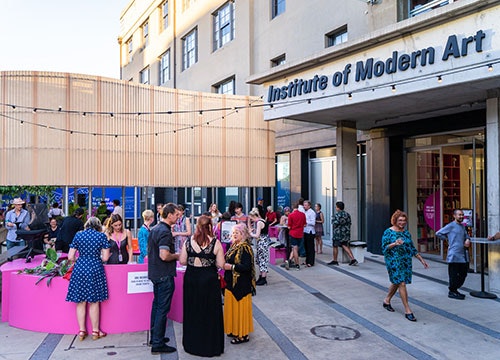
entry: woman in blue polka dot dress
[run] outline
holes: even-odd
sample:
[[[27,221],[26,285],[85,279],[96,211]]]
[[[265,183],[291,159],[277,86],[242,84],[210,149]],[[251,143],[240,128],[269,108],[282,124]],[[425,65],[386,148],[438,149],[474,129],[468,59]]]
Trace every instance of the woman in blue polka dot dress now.
[[[109,249],[110,245],[105,234],[101,232],[102,226],[98,218],[94,217],[90,217],[85,225],[85,230],[78,232],[75,236],[69,250],[68,257],[69,261],[76,262],[70,280],[66,301],[77,303],[76,308],[77,319],[79,326],[79,331],[78,336],[81,341],[87,337],[86,324],[86,308],[87,302],[90,303],[89,308],[89,314],[92,325],[92,339],[96,340],[107,335],[99,328],[99,302],[107,300],[108,296],[108,291],[106,278],[103,263],[108,260],[110,253]],[[75,259],[76,251],[79,251],[79,257]]]

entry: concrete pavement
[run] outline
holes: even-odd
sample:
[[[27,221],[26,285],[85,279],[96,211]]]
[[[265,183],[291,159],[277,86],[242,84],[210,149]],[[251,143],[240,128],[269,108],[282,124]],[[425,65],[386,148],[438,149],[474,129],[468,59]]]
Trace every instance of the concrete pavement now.
[[[317,255],[317,261],[314,267],[288,271],[278,266],[272,266],[268,278],[269,285],[258,287],[257,294],[253,299],[255,330],[248,343],[233,346],[226,337],[225,351],[220,359],[332,359],[496,359],[500,358],[500,301],[471,297],[467,292],[480,290],[480,274],[470,273],[462,290],[467,296],[464,301],[447,298],[447,265],[440,261],[427,259],[431,267],[427,270],[415,259],[413,282],[408,288],[411,307],[418,321],[414,323],[405,319],[403,307],[399,298],[394,298],[392,304],[396,312],[390,313],[381,306],[389,283],[382,256],[367,254],[365,261],[357,266],[326,266],[331,259],[332,248],[324,246],[324,254]],[[170,344],[179,350],[172,354],[152,355],[147,344],[147,332],[111,335],[93,342],[89,337],[81,343],[74,335],[62,335],[30,332],[14,328],[0,322],[0,359],[19,360],[24,359],[49,360],[74,359],[197,359],[182,350],[182,324],[169,321],[167,332],[171,339]],[[42,312],[44,304],[39,304]]]

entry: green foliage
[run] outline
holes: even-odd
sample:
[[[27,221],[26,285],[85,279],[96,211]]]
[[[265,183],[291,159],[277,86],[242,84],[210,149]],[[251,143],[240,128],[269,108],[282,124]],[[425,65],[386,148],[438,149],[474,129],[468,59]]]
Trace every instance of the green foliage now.
[[[37,196],[47,196],[49,203],[53,201],[53,191],[58,188],[55,186],[0,186],[0,194],[3,195],[13,197],[19,197],[25,193],[31,194]]]
[[[68,271],[72,265],[67,259],[60,261],[59,256],[54,249],[50,248],[46,250],[46,258],[42,261],[41,265],[34,268],[26,268],[23,270],[19,270],[17,274],[22,273],[34,275],[39,275],[40,277],[35,284],[40,283],[43,279],[47,279],[47,286],[49,286],[53,278],[57,276],[64,276]]]

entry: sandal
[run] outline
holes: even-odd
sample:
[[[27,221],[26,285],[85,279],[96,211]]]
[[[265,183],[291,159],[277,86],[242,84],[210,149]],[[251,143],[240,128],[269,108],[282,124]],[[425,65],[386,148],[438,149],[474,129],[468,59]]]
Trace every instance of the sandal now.
[[[97,331],[92,331],[92,340],[96,340],[107,336],[107,333],[103,332],[99,330]]]
[[[80,330],[78,334],[78,337],[80,341],[83,341],[88,335],[87,331],[83,330]]]
[[[395,312],[394,308],[392,308],[391,304],[389,304],[391,303],[387,304],[384,302],[383,301],[383,306],[387,311],[391,312]]]
[[[240,344],[245,343],[249,341],[249,338],[247,334],[246,336],[240,337],[242,338],[238,337],[233,338],[230,342],[232,344]]]

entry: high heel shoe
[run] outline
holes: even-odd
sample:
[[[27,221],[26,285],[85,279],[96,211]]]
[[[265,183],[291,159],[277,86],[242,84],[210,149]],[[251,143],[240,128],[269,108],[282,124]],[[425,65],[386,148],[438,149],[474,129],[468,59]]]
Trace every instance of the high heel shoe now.
[[[78,337],[80,341],[83,341],[88,335],[87,331],[83,330],[80,330],[78,334]]]
[[[92,340],[96,340],[107,336],[107,333],[103,332],[100,330],[96,331],[92,331]]]
[[[261,285],[267,285],[267,281],[266,277],[264,277],[260,276],[258,280],[256,281],[256,285],[260,286]]]

